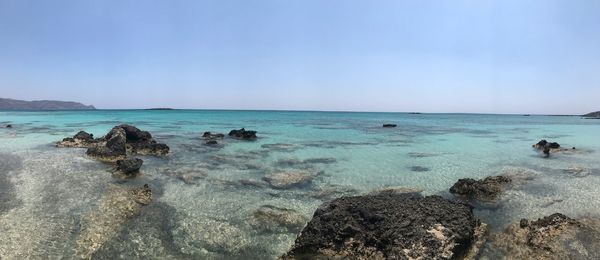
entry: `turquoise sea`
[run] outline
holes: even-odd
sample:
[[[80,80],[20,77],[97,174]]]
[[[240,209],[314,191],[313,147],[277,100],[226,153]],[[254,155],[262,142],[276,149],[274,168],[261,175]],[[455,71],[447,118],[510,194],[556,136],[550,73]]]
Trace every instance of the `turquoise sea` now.
[[[288,209],[308,221],[317,207],[324,202],[339,196],[360,194],[387,187],[399,186],[422,189],[424,194],[438,194],[451,199],[448,189],[460,178],[476,178],[504,174],[523,176],[523,183],[505,192],[497,204],[475,208],[475,215],[496,231],[521,218],[535,218],[559,212],[575,217],[600,215],[600,120],[589,120],[574,116],[541,116],[503,115],[253,111],[165,110],[98,110],[94,111],[0,112],[0,125],[12,124],[13,128],[0,128],[0,259],[75,259],[81,249],[82,235],[109,225],[116,225],[108,231],[98,231],[102,243],[95,245],[92,256],[96,259],[272,259],[286,252],[299,232],[286,229],[262,229],[253,224],[256,210],[265,206]],[[55,148],[55,142],[84,130],[99,138],[120,123],[129,123],[152,133],[155,138],[171,147],[171,153],[165,158],[145,156],[140,177],[125,180],[111,175],[111,166],[85,157],[85,149]],[[148,183],[153,191],[153,202],[143,208],[140,215],[119,223],[93,220],[110,219],[110,211],[103,210],[103,203],[115,187],[136,187]],[[310,172],[316,176],[309,186],[292,189],[273,189],[268,186],[248,185],[249,180],[260,181],[265,175],[282,171]],[[219,147],[208,147],[200,136],[206,131],[225,133],[242,127],[259,132],[257,141],[225,139]],[[578,152],[559,154],[544,158],[530,147],[541,139],[558,142],[564,147],[576,147]],[[381,128],[382,123],[398,124],[397,128]]]

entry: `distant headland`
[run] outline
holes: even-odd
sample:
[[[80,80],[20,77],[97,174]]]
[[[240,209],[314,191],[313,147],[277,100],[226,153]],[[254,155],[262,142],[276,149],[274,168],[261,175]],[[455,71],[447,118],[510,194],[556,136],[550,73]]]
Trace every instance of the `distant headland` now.
[[[583,115],[584,118],[593,119],[600,119],[600,111],[595,111],[597,112],[593,112]]]
[[[63,101],[42,100],[30,101],[19,100],[3,98],[0,98],[0,110],[33,110],[31,111],[40,110],[94,110],[95,107],[91,105],[85,105],[77,102]]]

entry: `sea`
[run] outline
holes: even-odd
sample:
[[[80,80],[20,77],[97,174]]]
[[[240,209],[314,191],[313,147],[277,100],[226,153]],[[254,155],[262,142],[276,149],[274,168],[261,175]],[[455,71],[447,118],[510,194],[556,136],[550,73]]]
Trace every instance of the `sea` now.
[[[0,252],[0,259],[74,259],[81,258],[106,259],[276,259],[292,246],[301,229],[320,205],[341,196],[354,196],[388,188],[404,188],[422,191],[422,195],[438,195],[454,200],[448,189],[461,178],[479,179],[496,175],[516,176],[520,181],[504,192],[496,202],[476,206],[473,213],[495,233],[523,218],[533,219],[559,212],[571,217],[600,216],[600,121],[572,116],[399,113],[267,111],[186,110],[92,110],[88,111],[0,112]],[[57,148],[55,143],[82,130],[101,137],[113,127],[125,123],[150,132],[156,140],[170,146],[171,152],[165,157],[139,156],[145,162],[136,178],[122,178],[114,174],[114,166],[87,157],[82,148]],[[119,191],[146,184],[152,189],[153,200],[134,215],[124,217],[119,208]],[[300,186],[286,188],[274,187],[263,181],[265,176],[282,172],[300,172],[312,175],[311,181]],[[258,138],[253,141],[225,138],[216,146],[207,145],[201,135],[207,131],[227,134],[231,129],[256,130]],[[558,143],[569,151],[545,158],[531,146],[542,139]],[[276,214],[261,214],[261,209],[277,209]],[[398,124],[393,128],[382,128],[385,123]],[[290,219],[295,220],[296,227],[286,226]]]

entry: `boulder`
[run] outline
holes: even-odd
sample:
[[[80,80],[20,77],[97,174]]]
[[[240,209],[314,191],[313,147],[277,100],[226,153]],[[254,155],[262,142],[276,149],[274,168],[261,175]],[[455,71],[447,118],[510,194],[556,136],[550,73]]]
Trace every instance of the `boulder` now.
[[[551,152],[556,152],[560,151],[561,145],[556,142],[548,142],[547,140],[543,139],[537,143],[533,145],[533,148],[538,149],[536,150],[542,151],[545,157],[549,157]]]
[[[10,124],[8,124],[4,127],[8,128],[12,128],[12,125]]]
[[[258,229],[273,232],[291,232],[295,233],[301,231],[304,226],[309,220],[297,211],[290,209],[283,208],[270,205],[263,205],[252,214],[252,218],[249,223],[254,227]]]
[[[468,178],[464,179],[460,179],[449,189],[450,193],[465,197],[469,199],[474,199],[484,201],[491,201],[495,200],[508,185],[512,182],[511,178],[504,176],[489,176],[482,180],[476,180]]]
[[[383,127],[386,128],[392,128],[397,127],[397,124],[383,124]]]
[[[125,159],[116,161],[117,169],[118,170],[123,173],[127,175],[134,175],[139,172],[139,170],[143,164],[143,160],[138,158],[127,158]]]
[[[205,139],[213,140],[218,139],[223,139],[225,135],[221,133],[204,132],[202,137]]]
[[[316,210],[312,219],[302,231],[292,248],[280,258],[285,259],[456,259],[468,254],[473,254],[484,232],[479,231],[484,227],[474,216],[470,206],[460,203],[447,200],[439,196],[422,197],[399,194],[381,194],[351,197],[342,197],[322,205]]]
[[[281,189],[300,188],[306,186],[311,183],[315,175],[305,172],[287,171],[289,172],[279,172],[266,175],[263,179],[265,181],[273,188],[277,189]]]
[[[228,135],[231,137],[239,139],[250,140],[256,139],[257,138],[256,134],[257,132],[256,131],[252,131],[246,130],[243,128],[242,129],[236,130],[231,130]]]
[[[206,142],[206,146],[207,145],[213,146],[218,145],[218,142],[215,140],[210,140]]]
[[[559,213],[557,213],[532,221],[524,219],[510,225],[502,232],[492,236],[489,250],[496,254],[501,254],[507,259],[600,259],[600,220],[587,218],[576,220]]]

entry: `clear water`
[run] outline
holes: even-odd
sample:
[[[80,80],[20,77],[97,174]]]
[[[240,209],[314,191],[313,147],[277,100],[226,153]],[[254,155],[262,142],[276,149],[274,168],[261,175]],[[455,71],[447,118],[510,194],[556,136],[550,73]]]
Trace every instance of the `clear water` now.
[[[100,247],[92,253],[95,258],[270,259],[281,255],[292,245],[297,234],[292,232],[264,232],[251,225],[254,211],[265,204],[295,210],[309,219],[316,208],[327,199],[312,196],[320,191],[329,191],[334,196],[358,194],[390,186],[401,186],[423,189],[425,193],[451,197],[447,190],[458,178],[477,178],[501,174],[526,174],[531,180],[506,192],[498,205],[476,209],[476,215],[497,230],[523,217],[534,218],[560,211],[574,217],[600,214],[600,156],[600,120],[589,120],[573,117],[498,115],[371,113],[176,110],[170,111],[98,111],[79,112],[0,112],[0,124],[13,124],[13,129],[0,128],[0,259],[42,258],[76,258],[82,246],[78,241],[92,230],[101,230],[104,222],[97,223],[94,216],[111,220],[110,212],[102,208],[115,188],[150,184],[154,194],[154,202],[143,208],[139,216],[117,224],[110,232],[98,232]],[[82,129],[100,137],[119,123],[129,123],[149,131],[160,141],[168,144],[173,152],[166,158],[143,157],[142,175],[130,180],[121,180],[110,175],[111,166],[86,158],[84,149],[58,149],[53,143]],[[310,187],[299,189],[280,190],[240,185],[239,180],[250,179],[259,180],[267,174],[281,170],[320,172]],[[251,142],[225,139],[223,148],[206,147],[201,137],[203,131],[226,132],[241,127],[258,131],[259,139]],[[532,150],[531,145],[544,137],[567,147],[577,147],[578,153],[556,155],[546,160]],[[329,163],[285,164],[291,160],[305,160],[325,157]],[[380,128],[383,123],[396,123],[399,127],[388,129]],[[582,168],[577,174],[565,170],[573,167]],[[415,166],[425,167],[429,171],[412,171]],[[183,181],[181,176],[196,177],[191,181]],[[269,144],[288,144],[283,147]]]

